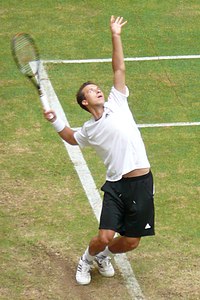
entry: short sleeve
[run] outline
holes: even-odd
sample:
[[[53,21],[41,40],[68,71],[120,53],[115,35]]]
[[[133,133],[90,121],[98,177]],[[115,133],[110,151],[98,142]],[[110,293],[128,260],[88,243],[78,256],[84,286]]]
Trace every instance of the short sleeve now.
[[[88,141],[88,139],[86,131],[84,127],[84,125],[82,128],[78,130],[74,133],[74,137],[80,147],[83,148],[90,145]]]
[[[126,90],[125,94],[122,93],[115,89],[114,85],[111,90],[108,98],[108,102],[106,103],[113,105],[122,106],[123,104],[127,104],[127,99],[129,95],[129,91],[127,86],[126,85]]]

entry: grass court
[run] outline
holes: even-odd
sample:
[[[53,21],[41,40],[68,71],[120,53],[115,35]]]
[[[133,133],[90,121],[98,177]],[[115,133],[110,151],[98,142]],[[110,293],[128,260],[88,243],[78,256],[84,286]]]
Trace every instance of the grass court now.
[[[55,1],[51,0],[30,2],[23,0],[2,0],[0,9],[1,25],[1,52],[0,56],[1,76],[0,83],[1,113],[1,138],[0,147],[1,179],[0,183],[1,193],[1,246],[0,299],[5,300],[49,299],[62,300],[85,300],[131,299],[119,271],[113,279],[101,278],[94,270],[92,283],[86,287],[76,286],[74,275],[79,257],[85,249],[91,237],[96,234],[98,225],[71,161],[59,137],[44,119],[37,94],[31,85],[18,71],[12,58],[10,48],[10,40],[16,32],[29,32],[35,39],[43,60],[57,60],[111,58],[111,39],[109,27],[109,19],[112,14],[122,16],[129,22],[123,27],[122,38],[125,57],[138,57],[200,55],[199,30],[200,4],[197,0],[141,1],[100,1],[95,0]],[[139,248],[127,254],[130,263],[146,299],[153,300],[197,300],[200,293],[199,281],[200,275],[199,264],[200,214],[200,159],[199,155],[200,137],[200,126],[140,128],[144,140],[154,176],[156,191],[155,197],[156,215],[156,237],[144,237]],[[129,104],[138,124],[189,122],[200,122],[200,116],[200,59],[186,59],[126,62],[127,84],[130,90]],[[107,96],[112,83],[112,69],[110,63],[74,64],[57,64],[49,63],[45,66],[54,89],[72,127],[78,127],[89,118],[89,114],[80,109],[75,100],[75,94],[81,83],[88,80],[97,81]],[[92,150],[88,148],[82,152],[99,191],[105,179],[105,169]]]

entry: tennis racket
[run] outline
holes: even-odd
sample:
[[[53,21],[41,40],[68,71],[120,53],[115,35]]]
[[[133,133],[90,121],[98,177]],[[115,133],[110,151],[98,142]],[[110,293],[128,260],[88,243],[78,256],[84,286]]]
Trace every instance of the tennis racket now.
[[[40,59],[39,52],[33,39],[29,34],[25,33],[18,33],[12,38],[11,42],[11,46],[12,54],[17,66],[21,73],[27,77],[33,84],[36,88],[40,97],[41,102],[43,107],[46,111],[50,109],[47,99],[42,91],[41,84],[40,72],[41,68],[41,63]],[[51,114],[50,119],[54,118],[53,117],[53,114]]]

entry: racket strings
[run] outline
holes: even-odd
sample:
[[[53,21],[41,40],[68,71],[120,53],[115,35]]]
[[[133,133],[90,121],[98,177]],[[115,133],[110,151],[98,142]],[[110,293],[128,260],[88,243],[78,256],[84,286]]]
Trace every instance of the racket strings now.
[[[37,67],[39,63],[39,56],[36,48],[33,41],[31,41],[29,37],[25,34],[16,35],[13,41],[13,49],[15,58],[20,69],[22,73],[30,77],[34,77],[37,72]]]

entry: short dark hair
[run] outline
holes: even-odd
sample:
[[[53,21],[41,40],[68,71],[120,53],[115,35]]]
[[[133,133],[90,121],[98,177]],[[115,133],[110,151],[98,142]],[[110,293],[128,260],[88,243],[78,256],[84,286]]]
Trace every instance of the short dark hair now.
[[[88,82],[85,82],[82,84],[77,92],[76,96],[77,102],[80,106],[80,107],[89,112],[89,110],[87,109],[87,105],[86,107],[83,103],[82,105],[82,102],[85,98],[85,96],[83,92],[83,90],[87,85],[94,84],[96,84],[91,81],[86,81]]]

